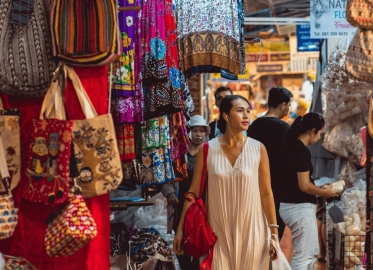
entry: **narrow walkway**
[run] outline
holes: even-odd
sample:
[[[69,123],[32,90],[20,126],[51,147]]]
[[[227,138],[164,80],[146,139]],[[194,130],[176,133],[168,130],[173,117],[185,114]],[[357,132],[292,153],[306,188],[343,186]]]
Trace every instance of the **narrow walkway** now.
[[[285,231],[280,243],[280,246],[285,255],[290,263],[293,251],[293,250],[291,238],[291,233],[288,227],[286,227]],[[314,269],[317,270],[326,270],[327,268],[326,264],[324,263],[317,262]]]

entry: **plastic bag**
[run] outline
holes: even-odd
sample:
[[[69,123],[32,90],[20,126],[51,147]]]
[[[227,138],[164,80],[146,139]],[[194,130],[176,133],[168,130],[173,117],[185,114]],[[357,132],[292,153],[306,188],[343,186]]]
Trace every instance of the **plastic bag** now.
[[[278,256],[276,260],[272,261],[272,270],[291,270],[291,268],[285,256],[280,247],[277,237],[276,236],[276,240],[275,240],[271,238],[271,243],[274,247]]]

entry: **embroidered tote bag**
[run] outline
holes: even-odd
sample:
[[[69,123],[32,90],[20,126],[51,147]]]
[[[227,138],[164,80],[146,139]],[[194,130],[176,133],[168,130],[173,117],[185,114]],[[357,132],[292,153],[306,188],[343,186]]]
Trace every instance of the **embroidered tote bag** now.
[[[82,189],[82,193],[84,197],[91,197],[104,194],[118,187],[122,180],[123,175],[120,157],[116,138],[114,125],[111,114],[98,115],[89,98],[75,71],[72,67],[65,65],[64,68],[72,82],[86,119],[82,120],[73,120],[74,124],[73,131],[73,139],[75,156],[79,173],[78,180],[78,184]]]
[[[349,23],[354,26],[363,29],[368,29],[373,30],[373,1],[369,0],[347,0],[346,13],[346,18]]]
[[[361,81],[369,82],[373,83],[373,30],[366,30],[358,29],[348,49],[346,57],[346,71],[351,75]]]
[[[31,97],[43,96],[46,92],[50,84],[56,64],[53,59],[51,41],[51,36],[49,24],[50,0],[34,0],[33,13],[29,22],[24,27],[15,25],[11,23],[12,0],[1,0],[0,5],[0,91],[13,95]]]
[[[18,222],[18,209],[14,207],[14,203],[8,180],[10,177],[7,166],[5,154],[5,150],[2,142],[1,133],[0,134],[0,169],[1,177],[2,181],[6,190],[6,194],[0,196],[0,240],[8,238],[12,236],[16,226]]]
[[[118,22],[117,7],[116,8],[117,1],[113,0],[94,0],[86,1],[64,0],[55,0],[52,2],[51,15],[51,23],[53,47],[53,55],[57,57],[60,61],[75,65],[86,66],[94,66],[105,65],[116,60],[120,57],[122,47]]]
[[[52,257],[63,257],[72,255],[97,236],[97,226],[81,194],[76,194],[69,199],[69,203],[55,219],[50,223],[48,225],[45,235],[45,247],[48,255]]]
[[[24,186],[23,197],[34,202],[38,202],[48,204],[59,204],[64,202],[68,199],[69,181],[69,164],[72,139],[73,120],[64,120],[65,118],[61,96],[61,82],[63,75],[57,80],[53,81],[44,99],[40,115],[40,119],[33,119],[32,141],[29,150],[29,157],[26,174],[28,179]]]
[[[6,160],[7,165],[10,176],[9,180],[10,182],[10,190],[14,189],[18,184],[20,180],[21,157],[20,154],[21,147],[20,142],[19,109],[5,109],[0,99],[0,130],[2,141],[4,147]],[[0,181],[0,192],[4,192],[5,188]]]

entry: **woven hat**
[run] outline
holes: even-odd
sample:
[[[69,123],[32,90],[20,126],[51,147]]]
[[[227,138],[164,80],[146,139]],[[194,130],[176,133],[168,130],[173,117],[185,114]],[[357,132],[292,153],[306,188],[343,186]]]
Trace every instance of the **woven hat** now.
[[[208,134],[210,133],[210,129],[209,125],[206,124],[206,120],[200,115],[193,115],[195,116],[191,116],[190,121],[190,128],[194,127],[195,126],[200,126],[205,128],[206,132],[206,134]]]

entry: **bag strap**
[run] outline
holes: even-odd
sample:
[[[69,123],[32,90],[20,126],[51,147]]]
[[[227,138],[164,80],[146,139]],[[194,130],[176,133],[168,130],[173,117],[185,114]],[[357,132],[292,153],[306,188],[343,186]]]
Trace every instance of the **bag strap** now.
[[[98,115],[90,99],[81,82],[73,67],[66,65],[64,65],[64,70],[67,75],[67,76],[72,82],[75,91],[84,114],[87,120],[88,119],[93,118],[98,116]]]
[[[62,71],[62,64],[59,64],[54,73],[51,84],[44,98],[41,109],[39,119],[48,119],[53,118],[61,120],[66,120],[66,115],[62,95],[62,89],[64,86],[64,79]]]
[[[206,178],[207,170],[207,165],[208,147],[209,146],[208,142],[204,142],[203,145],[203,167],[201,179],[201,183],[199,193],[199,197],[201,197],[203,193],[203,190],[206,182],[206,190],[207,188],[207,176]]]

